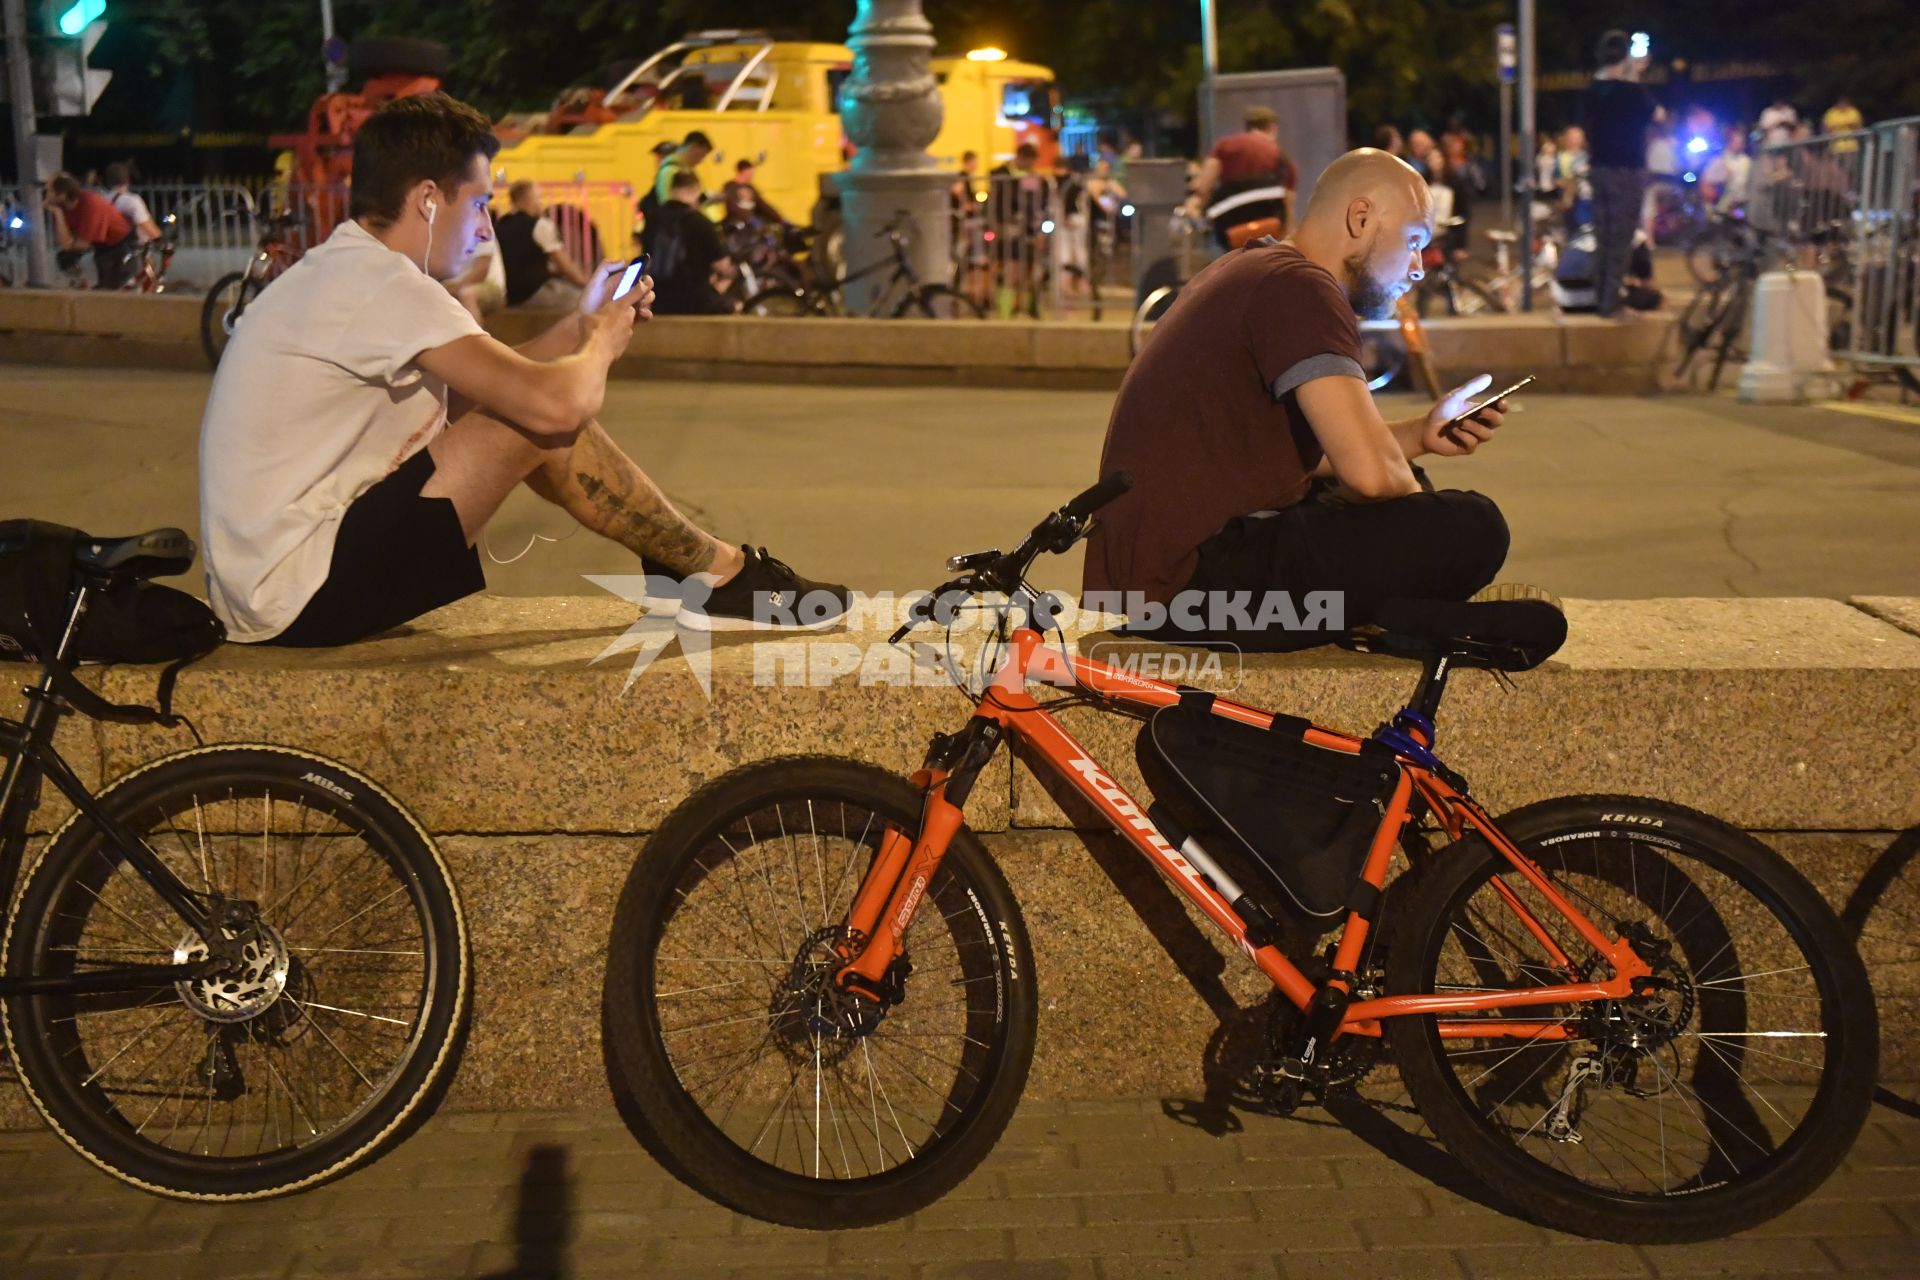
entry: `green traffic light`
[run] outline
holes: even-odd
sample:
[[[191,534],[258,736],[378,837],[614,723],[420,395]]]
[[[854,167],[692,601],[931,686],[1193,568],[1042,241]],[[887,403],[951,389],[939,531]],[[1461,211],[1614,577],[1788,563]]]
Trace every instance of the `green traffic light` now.
[[[105,0],[77,0],[74,4],[60,16],[58,26],[65,36],[78,36],[96,20],[104,16],[106,5]]]

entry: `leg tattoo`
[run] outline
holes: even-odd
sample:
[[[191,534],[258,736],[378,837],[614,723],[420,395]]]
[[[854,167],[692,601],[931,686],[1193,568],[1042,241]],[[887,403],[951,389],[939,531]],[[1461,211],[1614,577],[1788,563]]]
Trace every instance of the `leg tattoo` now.
[[[569,451],[557,452],[550,462],[529,476],[528,483],[540,496],[562,507],[583,525],[642,556],[649,557],[682,574],[707,571],[732,549],[687,520],[647,475],[612,442],[597,422],[588,422]]]

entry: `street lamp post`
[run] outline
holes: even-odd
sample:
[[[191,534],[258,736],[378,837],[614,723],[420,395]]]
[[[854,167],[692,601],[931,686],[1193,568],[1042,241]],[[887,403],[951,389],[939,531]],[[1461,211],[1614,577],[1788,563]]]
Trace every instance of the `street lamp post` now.
[[[951,179],[924,150],[940,132],[944,103],[931,69],[932,31],[918,0],[861,0],[847,41],[854,54],[854,69],[842,88],[841,119],[848,138],[857,149],[849,169],[837,176],[845,228],[843,256],[849,276],[892,251],[876,234],[900,212],[912,220],[911,257],[921,279],[942,281],[952,274],[948,191]],[[885,283],[883,272],[848,287],[847,310],[856,314],[865,310]]]
[[[4,0],[5,37],[19,190],[19,214],[25,220],[28,236],[28,284],[42,288],[49,283],[46,255],[47,244],[38,181],[39,150],[34,105],[31,63],[26,41],[25,0]]]
[[[1201,136],[1198,150],[1201,155],[1207,155],[1214,141],[1215,119],[1214,85],[1218,72],[1218,45],[1215,0],[1201,0],[1203,70]]]
[[[1519,0],[1518,42],[1519,52],[1520,137],[1518,146],[1521,175],[1521,233],[1519,238],[1522,310],[1533,310],[1533,218],[1536,140],[1536,65],[1535,54],[1537,39],[1535,0]]]

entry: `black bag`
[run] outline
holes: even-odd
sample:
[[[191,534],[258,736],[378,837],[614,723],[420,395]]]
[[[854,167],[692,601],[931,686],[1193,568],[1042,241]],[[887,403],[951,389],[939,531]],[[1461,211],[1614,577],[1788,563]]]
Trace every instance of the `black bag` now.
[[[1139,734],[1136,751],[1150,791],[1196,834],[1216,833],[1227,837],[1230,847],[1220,852],[1244,854],[1300,913],[1324,925],[1343,917],[1399,773],[1392,751],[1369,741],[1356,756],[1305,742],[1306,720],[1277,716],[1271,730],[1213,715],[1210,696],[1198,695],[1156,711]]]
[[[41,663],[52,671],[55,691],[87,715],[129,723],[174,723],[169,700],[179,669],[215,650],[226,639],[224,627],[206,604],[182,591],[126,575],[116,575],[90,593],[74,651],[66,668],[50,665],[69,611],[77,547],[93,539],[77,530],[36,520],[0,521],[0,659]],[[75,662],[171,663],[160,679],[157,709],[109,703],[72,677],[68,668]]]

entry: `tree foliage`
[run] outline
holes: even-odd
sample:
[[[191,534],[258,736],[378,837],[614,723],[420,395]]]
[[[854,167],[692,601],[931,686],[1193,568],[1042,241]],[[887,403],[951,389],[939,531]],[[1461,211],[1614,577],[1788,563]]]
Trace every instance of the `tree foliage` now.
[[[568,5],[530,5],[525,1],[335,0],[335,22],[342,35],[415,35],[442,40],[455,55],[448,88],[494,114],[544,107],[558,89],[616,60],[642,57],[689,30],[717,25],[777,28],[815,39],[844,39],[856,0],[580,0]],[[117,75],[96,113],[97,125],[274,131],[298,127],[323,84],[318,0],[111,0],[111,30],[94,60]],[[1344,71],[1354,135],[1381,121],[1438,124],[1457,111],[1486,122],[1493,112],[1492,27],[1512,15],[1512,0],[1218,0],[1219,47],[1222,71],[1332,65]],[[1662,56],[1702,61],[1765,58],[1793,67],[1808,107],[1848,90],[1871,118],[1920,109],[1920,89],[1911,73],[1911,0],[1824,0],[1819,4],[1754,4],[1749,0],[1614,0],[1602,15],[1578,6],[1540,3],[1542,70],[1584,68],[1602,26],[1650,30]],[[1190,0],[927,0],[923,5],[944,50],[992,43],[1055,68],[1065,93],[1191,121],[1201,74],[1198,4]]]

